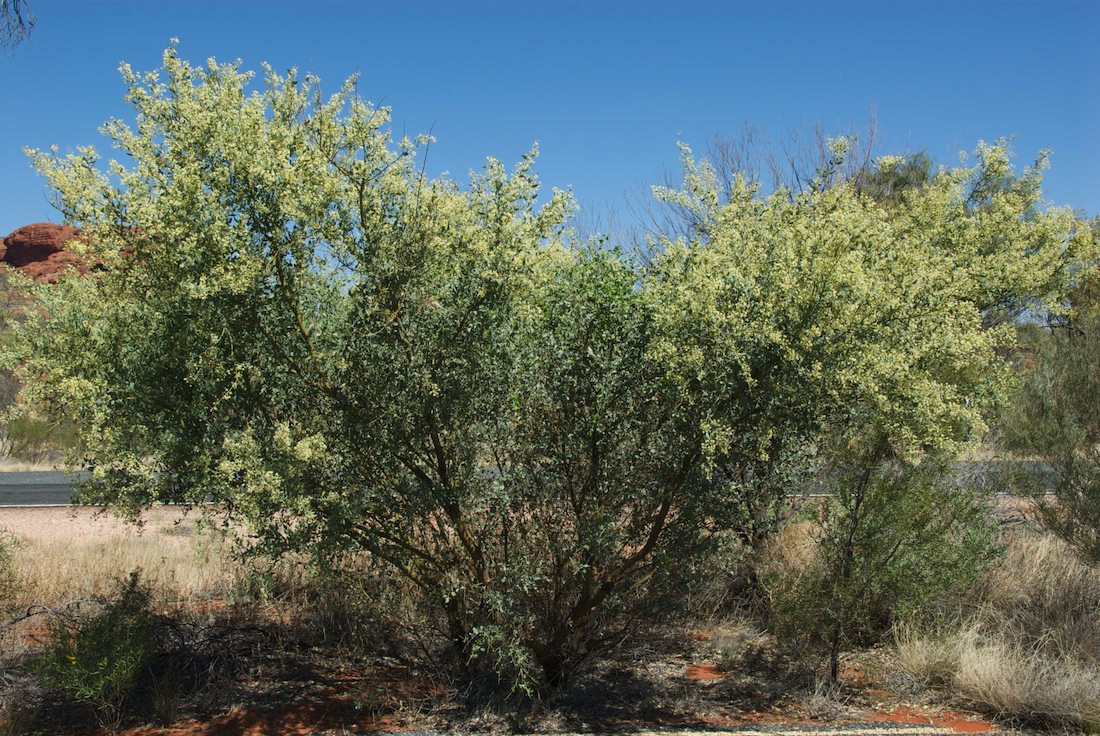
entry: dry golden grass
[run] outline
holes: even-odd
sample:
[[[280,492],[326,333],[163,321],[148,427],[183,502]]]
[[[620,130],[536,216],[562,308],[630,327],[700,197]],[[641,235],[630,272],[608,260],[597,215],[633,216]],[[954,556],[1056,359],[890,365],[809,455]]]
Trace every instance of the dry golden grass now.
[[[236,588],[242,576],[242,567],[231,558],[231,537],[199,522],[194,513],[186,517],[177,508],[158,508],[147,513],[145,526],[138,527],[88,508],[0,508],[0,528],[9,531],[16,541],[12,554],[14,582],[5,603],[15,610],[35,605],[55,606],[77,599],[108,594],[129,571],[139,570],[161,602],[208,597],[223,597]]]
[[[1017,723],[1100,732],[1100,572],[1080,561],[1063,543],[1052,537],[1021,534],[1010,540],[1004,561],[988,574],[974,611],[957,628],[923,632],[904,628],[897,631],[898,662],[917,685],[948,689],[991,714]]]
[[[726,672],[735,671],[742,666],[745,659],[757,656],[760,652],[775,647],[774,639],[755,625],[750,619],[738,617],[712,624],[707,629],[713,633],[711,646],[717,656],[719,670]]]
[[[1069,658],[1052,656],[1038,649],[1022,647],[1018,642],[991,639],[974,639],[963,642],[954,682],[959,692],[967,698],[999,716],[1022,722],[1081,729],[1087,732],[1100,731],[1100,669]]]
[[[819,552],[814,534],[814,524],[809,521],[789,522],[782,526],[779,531],[765,546],[757,564],[760,577],[778,585],[795,584],[800,576],[805,573],[818,558]]]
[[[898,641],[899,662],[905,671],[921,684],[931,687],[949,688],[970,703],[997,717],[1023,724],[1049,726],[1094,732],[1100,729],[1100,668],[1073,658],[1052,655],[1039,648],[1026,646],[1002,632],[981,633],[974,627],[963,629],[952,635],[926,636],[903,634]]]
[[[923,631],[905,625],[896,627],[895,635],[898,660],[904,672],[908,674],[918,689],[951,687],[959,670],[962,657],[977,637],[977,628],[973,623],[962,628],[936,631]]]
[[[1021,532],[1009,539],[1004,561],[987,576],[980,600],[980,613],[988,628],[994,625],[999,629],[1013,632],[1017,638],[1060,657],[1085,658],[1100,666],[1100,569],[1083,562],[1068,545],[1053,536]]]

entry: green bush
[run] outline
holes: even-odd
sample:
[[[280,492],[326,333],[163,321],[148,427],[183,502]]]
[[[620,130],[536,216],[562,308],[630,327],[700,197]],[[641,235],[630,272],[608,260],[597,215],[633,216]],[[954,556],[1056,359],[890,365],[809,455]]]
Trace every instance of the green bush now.
[[[156,639],[149,604],[149,591],[143,586],[136,571],[121,584],[115,597],[107,603],[101,612],[87,619],[72,621],[57,620],[50,628],[50,646],[37,664],[38,673],[46,687],[93,709],[102,725],[116,725],[121,719],[156,651]]]
[[[919,614],[935,613],[934,607],[954,598],[977,579],[994,554],[993,532],[987,508],[979,494],[953,483],[944,465],[930,462],[911,468],[896,462],[862,463],[836,469],[836,480],[821,517],[814,524],[812,552],[797,562],[773,570],[770,582],[773,626],[783,638],[828,654],[831,680],[839,678],[839,654],[851,645],[868,645],[882,640],[896,623]]]
[[[190,66],[172,47],[155,75],[121,68],[138,126],[113,121],[105,130],[124,156],[114,178],[103,177],[92,148],[72,157],[33,151],[66,219],[85,228],[88,255],[106,266],[92,276],[33,289],[43,308],[28,312],[0,359],[23,381],[26,406],[69,415],[80,431],[80,460],[90,472],[84,498],[134,511],[153,501],[224,502],[256,537],[254,552],[331,559],[358,553],[401,574],[437,610],[464,665],[489,664],[515,685],[561,684],[594,649],[613,643],[665,582],[685,582],[692,564],[730,529],[754,546],[772,531],[782,499],[825,431],[874,418],[905,458],[958,450],[982,434],[1008,335],[988,330],[986,316],[1059,298],[1063,264],[1073,257],[1071,212],[1038,212],[1039,169],[994,192],[983,186],[1012,172],[1004,146],[981,146],[974,167],[944,171],[888,208],[825,172],[802,193],[763,198],[742,180],[722,196],[714,172],[684,153],[684,187],[658,194],[692,218],[686,238],[661,238],[646,268],[613,249],[580,247],[569,231],[570,195],[541,196],[529,154],[510,173],[492,158],[468,185],[425,178],[412,140],[392,141],[388,113],[357,98],[353,83],[324,99],[314,78],[265,74],[259,90],[236,65]],[[848,142],[832,143],[833,168],[843,161]]]
[[[32,463],[45,462],[53,454],[58,453],[63,449],[67,441],[67,431],[54,422],[26,416],[12,418],[3,428],[6,453],[9,457]]]
[[[1072,546],[1075,551],[1093,564],[1100,564],[1100,382],[1100,299],[1096,294],[1098,274],[1092,270],[1083,287],[1073,294],[1076,316],[1048,332],[1032,329],[1029,336],[1032,365],[1024,370],[1017,395],[1000,420],[1000,444],[1026,461],[1017,463],[1019,487],[1034,500],[1041,519],[1045,526]]]

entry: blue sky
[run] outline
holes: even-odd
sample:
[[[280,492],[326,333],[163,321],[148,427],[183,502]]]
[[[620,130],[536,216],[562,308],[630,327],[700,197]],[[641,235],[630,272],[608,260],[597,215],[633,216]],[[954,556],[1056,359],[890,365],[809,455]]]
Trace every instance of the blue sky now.
[[[981,139],[1015,136],[1014,150],[1021,168],[1044,146],[1054,150],[1045,193],[1050,202],[1100,214],[1100,0],[965,2],[688,2],[407,2],[91,0],[28,0],[38,22],[30,40],[0,61],[0,235],[29,222],[60,219],[50,207],[43,181],[31,171],[21,150],[25,146],[70,148],[89,143],[106,148],[96,129],[107,117],[127,117],[117,66],[123,59],[139,70],[155,68],[170,37],[178,37],[180,56],[197,62],[213,55],[257,70],[261,61],[315,72],[329,89],[357,71],[363,96],[393,108],[395,133],[434,132],[429,169],[463,177],[490,155],[513,162],[537,140],[542,148],[538,170],[546,186],[572,187],[583,208],[595,219],[621,206],[624,193],[638,193],[676,165],[678,136],[700,148],[716,134],[734,135],[747,122],[775,137],[821,122],[831,132],[863,125],[875,109],[880,153],[925,149],[937,160],[951,162]]]

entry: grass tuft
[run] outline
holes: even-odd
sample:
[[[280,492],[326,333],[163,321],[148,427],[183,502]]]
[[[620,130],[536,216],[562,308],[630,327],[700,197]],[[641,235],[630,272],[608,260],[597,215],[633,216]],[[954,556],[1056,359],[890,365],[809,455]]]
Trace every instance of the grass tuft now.
[[[1019,535],[1010,540],[1003,563],[988,574],[975,606],[957,627],[926,631],[899,626],[896,637],[899,664],[917,687],[951,690],[968,703],[1000,719],[1020,725],[1100,733],[1100,571],[1082,562],[1061,542],[1050,536]]]

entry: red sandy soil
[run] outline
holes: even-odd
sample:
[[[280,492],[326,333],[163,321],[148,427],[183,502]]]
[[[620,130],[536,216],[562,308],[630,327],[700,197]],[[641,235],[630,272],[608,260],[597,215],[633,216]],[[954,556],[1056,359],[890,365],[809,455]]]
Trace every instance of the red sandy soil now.
[[[724,674],[719,671],[714,665],[702,664],[694,664],[687,667],[685,676],[690,680],[697,682],[716,681],[724,678]]]
[[[403,717],[392,708],[409,696],[442,695],[444,689],[424,682],[400,665],[386,674],[363,675],[343,673],[330,676],[324,692],[297,704],[282,707],[254,708],[235,707],[228,713],[208,721],[190,721],[166,728],[147,727],[123,731],[121,736],[302,736],[318,732],[397,732],[424,727],[413,713]],[[961,734],[982,734],[1001,730],[994,724],[969,714],[932,708],[923,709],[908,706],[868,713],[855,721],[864,724],[886,723],[937,726]],[[708,714],[684,723],[661,723],[664,727],[707,728],[728,728],[771,726],[832,728],[853,723],[850,718],[843,724],[768,712],[738,712],[726,715]],[[842,672],[843,681],[877,700],[891,700],[893,693],[870,687],[861,668],[849,665]],[[698,663],[687,666],[682,676],[702,687],[727,677],[712,664]],[[621,723],[622,727],[643,729],[653,727],[653,722]]]
[[[204,721],[187,721],[168,727],[139,727],[120,732],[118,736],[304,736],[315,733],[399,732],[438,726],[437,722],[426,722],[414,711],[400,711],[400,705],[408,699],[418,700],[445,695],[446,688],[425,681],[401,664],[383,672],[351,673],[346,670],[329,673],[324,689],[292,705],[257,707],[234,706],[226,714]],[[1000,730],[993,724],[964,713],[906,706],[870,713],[854,722],[863,724],[887,723],[935,726],[960,734],[981,734]],[[766,726],[835,728],[853,723],[851,718],[842,723],[795,717],[773,712],[744,712],[709,714],[681,722],[677,719],[658,725],[671,728],[718,728],[723,729]],[[702,686],[726,676],[710,664],[696,664],[688,666],[683,677]],[[623,722],[621,728],[644,729],[655,727],[653,722]],[[865,693],[890,697],[890,693],[866,688]]]
[[[949,711],[925,711],[912,708],[900,708],[887,712],[875,713],[871,718],[872,723],[895,723],[929,725],[950,729],[957,733],[987,733],[1000,730],[995,724],[979,719],[972,715]]]

